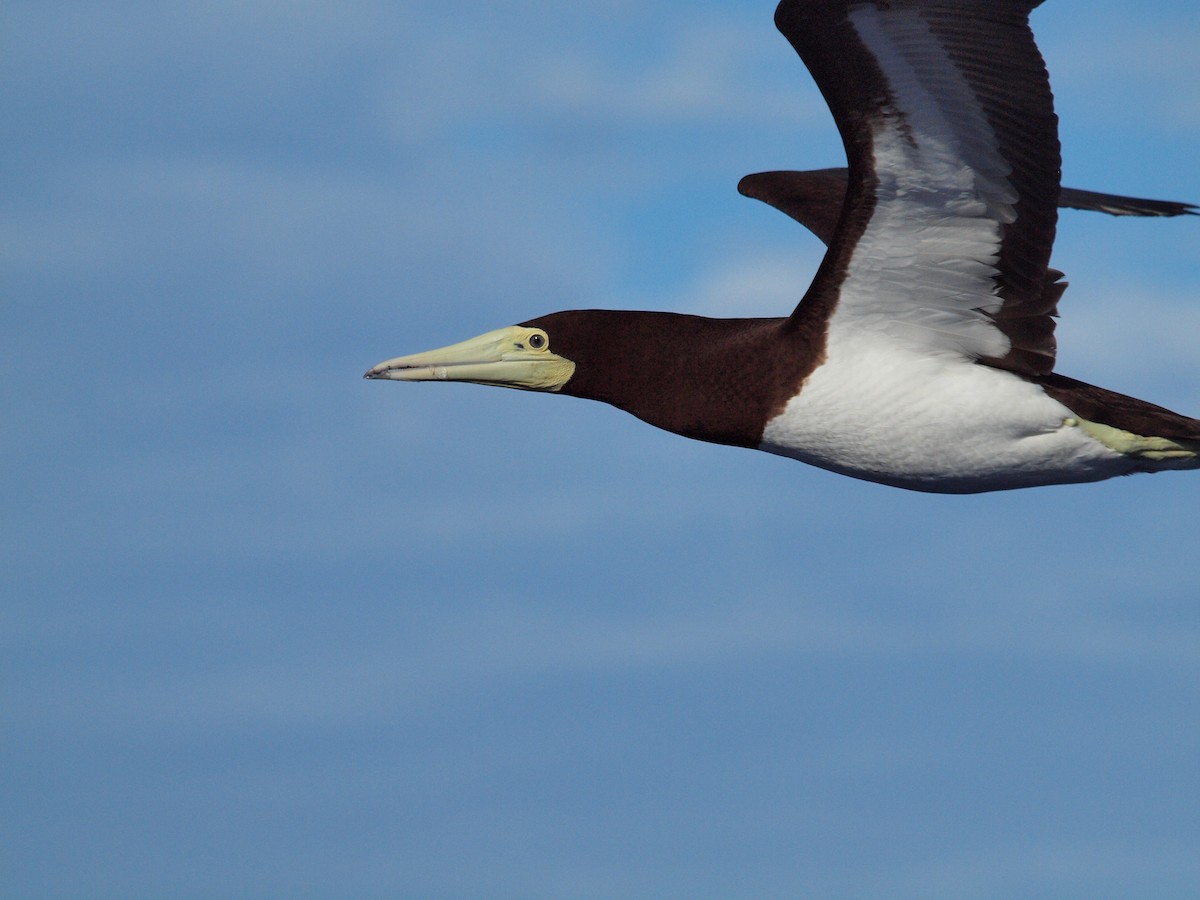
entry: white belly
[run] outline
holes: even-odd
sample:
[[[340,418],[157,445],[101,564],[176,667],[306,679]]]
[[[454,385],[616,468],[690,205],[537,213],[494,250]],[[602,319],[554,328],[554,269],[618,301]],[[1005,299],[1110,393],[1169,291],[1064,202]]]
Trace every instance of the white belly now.
[[[960,357],[923,355],[896,346],[887,340],[867,340],[841,347],[836,359],[818,367],[783,412],[768,422],[759,448],[858,478],[921,491],[965,493],[1062,483],[1094,481],[1139,470],[1138,462],[1098,442],[1076,426],[1071,411],[1035,386],[1008,372],[969,362]]]

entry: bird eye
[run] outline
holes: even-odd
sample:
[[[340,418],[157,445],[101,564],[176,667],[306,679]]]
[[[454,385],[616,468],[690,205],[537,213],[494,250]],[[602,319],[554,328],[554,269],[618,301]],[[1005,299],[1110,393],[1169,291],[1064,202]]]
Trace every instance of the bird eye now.
[[[547,346],[548,340],[545,334],[535,332],[528,337],[528,344],[531,349],[538,350],[544,349]]]

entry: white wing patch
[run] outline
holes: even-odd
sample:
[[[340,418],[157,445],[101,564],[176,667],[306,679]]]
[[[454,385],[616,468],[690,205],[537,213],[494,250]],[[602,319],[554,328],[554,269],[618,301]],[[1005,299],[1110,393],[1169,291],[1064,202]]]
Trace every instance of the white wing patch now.
[[[852,256],[828,333],[831,343],[866,329],[882,332],[921,353],[945,353],[969,358],[1005,356],[1011,343],[987,316],[1001,308],[995,278],[1003,224],[1014,220],[1017,195],[1007,177],[1012,168],[998,151],[996,138],[965,78],[948,58],[948,52],[916,11],[891,10],[885,16],[872,3],[851,9],[850,20],[885,75],[895,107],[876,128],[872,145],[878,184],[873,215]]]

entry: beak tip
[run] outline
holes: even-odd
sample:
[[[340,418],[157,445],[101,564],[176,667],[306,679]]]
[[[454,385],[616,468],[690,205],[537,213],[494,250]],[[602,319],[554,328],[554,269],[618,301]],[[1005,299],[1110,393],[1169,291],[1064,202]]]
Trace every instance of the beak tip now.
[[[370,380],[388,379],[389,373],[393,367],[387,362],[374,365],[364,373],[363,378]]]

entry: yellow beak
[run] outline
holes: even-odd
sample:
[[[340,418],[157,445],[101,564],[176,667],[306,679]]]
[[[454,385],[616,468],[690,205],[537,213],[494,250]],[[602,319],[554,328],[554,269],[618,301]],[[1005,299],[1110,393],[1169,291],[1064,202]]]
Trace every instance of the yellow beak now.
[[[548,336],[542,329],[520,326],[499,329],[443,348],[386,360],[365,372],[364,378],[403,381],[458,381],[528,390],[559,391],[575,371],[575,363],[550,352]]]

